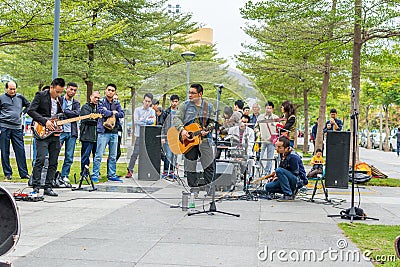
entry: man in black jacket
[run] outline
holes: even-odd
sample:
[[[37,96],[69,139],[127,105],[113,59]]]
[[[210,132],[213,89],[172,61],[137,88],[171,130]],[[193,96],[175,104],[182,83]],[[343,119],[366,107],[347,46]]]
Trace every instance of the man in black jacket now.
[[[23,96],[17,93],[17,84],[12,81],[8,81],[5,85],[6,90],[5,94],[0,95],[0,138],[1,160],[4,174],[7,180],[11,180],[12,173],[13,171],[11,167],[9,158],[10,154],[10,142],[11,140],[17,163],[19,175],[20,177],[29,179],[24,146],[22,125],[21,120],[21,114],[26,111],[30,104],[28,100]]]
[[[85,166],[89,166],[90,162],[90,155],[92,152],[92,157],[94,158],[96,152],[97,132],[97,119],[88,118],[81,121],[80,134],[80,140],[82,144],[81,153],[81,176],[84,174]],[[100,91],[93,91],[90,97],[90,101],[83,105],[80,112],[80,116],[87,115],[93,113],[97,113],[97,104],[100,97]]]
[[[69,178],[68,178],[73,161],[76,142],[76,140],[78,137],[78,131],[77,122],[71,122],[63,125],[62,127],[63,131],[60,136],[60,146],[65,145],[65,155],[63,164],[61,172],[61,176],[64,180],[69,182]],[[74,118],[79,116],[80,112],[80,103],[73,98],[77,92],[78,86],[75,82],[68,82],[66,90],[66,94],[62,98],[61,104],[63,111],[64,119]]]
[[[39,124],[44,127],[49,131],[56,131],[56,125],[48,118],[51,118],[62,112],[61,101],[60,95],[64,92],[65,82],[63,78],[55,78],[52,82],[49,90],[37,92],[28,110],[28,115],[31,116],[34,122]],[[32,184],[34,192],[39,193],[41,176],[41,172],[44,164],[47,151],[49,156],[49,164],[44,187],[44,194],[51,196],[59,196],[52,189],[52,181],[54,178],[58,163],[58,158],[60,150],[60,142],[59,133],[55,133],[43,139],[38,138],[36,143],[37,151],[36,159],[33,171]]]

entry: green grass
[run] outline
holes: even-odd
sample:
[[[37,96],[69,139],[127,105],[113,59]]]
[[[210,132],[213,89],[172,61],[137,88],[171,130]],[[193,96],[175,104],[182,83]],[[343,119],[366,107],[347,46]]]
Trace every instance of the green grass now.
[[[390,178],[372,178],[370,181],[365,184],[365,185],[372,186],[379,186],[396,187],[400,187],[400,179]]]
[[[20,179],[15,158],[10,158],[10,163],[13,170],[13,177],[12,182],[27,182],[27,180],[25,179]],[[75,161],[74,161],[71,167],[70,175],[69,178],[72,183],[74,182],[74,173],[78,174],[77,175],[77,183],[79,180],[80,166],[81,162]],[[127,171],[127,164],[125,163],[117,163],[117,175],[120,176],[125,176]],[[105,162],[102,162],[100,169],[100,172],[102,176],[101,178],[99,177],[100,182],[104,182],[107,181],[107,176],[106,178],[107,171]],[[31,175],[32,171],[32,160],[28,159],[27,158],[28,171]],[[5,181],[5,178],[2,167],[0,167],[0,181]],[[58,164],[58,170],[62,170],[61,169],[63,162],[64,161],[59,161]],[[90,170],[91,171],[92,169],[92,165],[91,163]],[[134,167],[137,168],[137,166]]]
[[[394,248],[394,240],[400,233],[400,226],[398,225],[393,226],[385,225],[370,225],[359,223],[340,223],[339,226],[344,232],[345,236],[355,243],[362,253],[366,251],[372,252],[369,257],[375,266],[400,266],[400,259],[397,258]],[[381,260],[386,258],[386,262]]]

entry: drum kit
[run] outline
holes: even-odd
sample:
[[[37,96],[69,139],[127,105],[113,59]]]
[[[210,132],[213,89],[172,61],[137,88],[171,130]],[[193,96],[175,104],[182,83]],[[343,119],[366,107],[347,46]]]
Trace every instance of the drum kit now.
[[[2,256],[14,249],[14,248],[18,241],[20,234],[21,229],[20,224],[19,216],[17,206],[14,198],[7,190],[0,186],[0,240],[0,256]],[[0,260],[0,266],[12,266],[7,263],[2,263]]]

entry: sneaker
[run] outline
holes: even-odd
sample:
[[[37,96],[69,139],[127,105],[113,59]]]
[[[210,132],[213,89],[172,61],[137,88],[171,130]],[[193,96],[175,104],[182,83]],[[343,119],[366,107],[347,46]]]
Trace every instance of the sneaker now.
[[[99,183],[99,179],[94,177],[91,178],[91,179],[93,183]]]
[[[121,182],[122,182],[124,181],[117,177],[111,177],[107,179],[109,180],[107,181]]]
[[[69,178],[67,177],[62,178],[62,180],[67,184],[71,183],[70,182]]]
[[[22,177],[19,178],[24,179],[30,179],[30,175],[26,175]]]
[[[163,179],[164,179],[168,177],[168,173],[167,172],[163,172],[161,175]]]
[[[7,175],[6,178],[7,181],[11,181],[12,179],[11,175]]]
[[[276,200],[279,202],[289,202],[294,200],[293,196],[288,195],[284,195],[278,199]]]
[[[126,174],[125,178],[132,178],[132,176],[133,176],[131,171],[128,170],[127,174]]]

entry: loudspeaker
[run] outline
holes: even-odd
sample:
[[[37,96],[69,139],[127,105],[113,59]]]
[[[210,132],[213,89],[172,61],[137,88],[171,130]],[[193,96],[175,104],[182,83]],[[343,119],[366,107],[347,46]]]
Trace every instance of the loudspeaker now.
[[[0,186],[0,256],[4,255],[12,249],[13,249],[17,242],[19,238],[20,234],[20,225],[17,207],[16,203],[13,196],[5,189]]]
[[[350,132],[343,132],[327,131],[326,152],[326,160],[325,183],[326,188],[340,188],[347,189],[349,180],[349,168],[350,146]]]
[[[161,126],[141,126],[140,129],[139,155],[138,168],[138,180],[149,180],[154,181],[160,179],[161,151]]]
[[[216,173],[215,180],[214,184],[217,191],[227,191],[231,189],[236,183],[237,178],[238,176],[235,168],[233,163],[220,162],[216,162]]]
[[[234,168],[234,163],[220,162],[216,161],[216,168],[214,181],[213,183],[216,189],[216,191],[227,191],[231,189],[236,183],[236,182],[238,175],[236,168]],[[202,167],[200,162],[198,162],[197,165],[196,170],[198,179],[198,184],[203,190],[207,190],[206,184],[203,175],[204,175]]]

